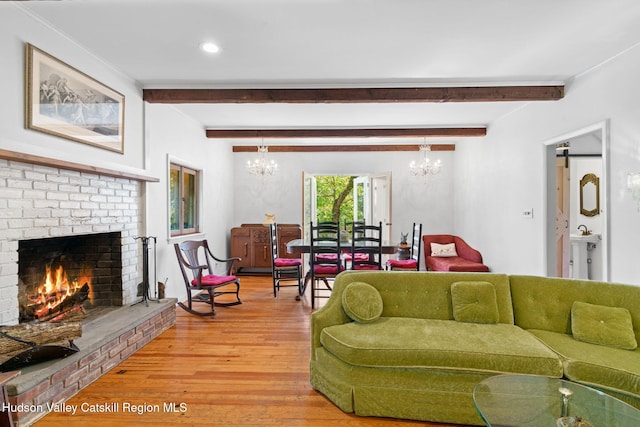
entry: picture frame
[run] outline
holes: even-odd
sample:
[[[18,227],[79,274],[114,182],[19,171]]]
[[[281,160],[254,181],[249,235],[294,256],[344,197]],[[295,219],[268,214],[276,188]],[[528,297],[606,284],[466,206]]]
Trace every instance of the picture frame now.
[[[25,110],[25,124],[26,128],[124,154],[124,95],[29,43],[26,43]]]

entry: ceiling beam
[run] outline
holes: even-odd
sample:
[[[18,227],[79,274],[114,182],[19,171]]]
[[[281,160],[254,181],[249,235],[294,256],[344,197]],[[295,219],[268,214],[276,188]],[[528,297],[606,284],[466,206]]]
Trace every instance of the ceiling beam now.
[[[320,129],[211,129],[206,129],[206,136],[209,138],[345,138],[368,137],[479,137],[486,136],[486,127],[467,127],[463,128],[380,128]]]
[[[209,103],[377,103],[446,102],[493,102],[516,101],[552,101],[564,98],[564,85],[546,85],[528,86],[488,86],[466,87],[427,87],[359,88],[267,89],[143,89],[143,100],[152,103],[176,104]]]
[[[371,152],[394,151],[420,151],[420,145],[396,145],[389,144],[385,145],[305,145],[287,146],[277,145],[268,147],[268,152],[359,152]],[[431,151],[455,151],[455,144],[431,144]],[[256,146],[233,146],[233,153],[246,152],[257,152]]]

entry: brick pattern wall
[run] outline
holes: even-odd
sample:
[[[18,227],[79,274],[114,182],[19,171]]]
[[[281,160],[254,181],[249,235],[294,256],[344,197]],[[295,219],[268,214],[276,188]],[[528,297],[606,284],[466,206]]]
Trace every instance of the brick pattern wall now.
[[[142,185],[139,181],[48,167],[0,159],[0,324],[7,325],[18,323],[18,240],[119,231],[122,238],[122,280],[124,304],[135,302],[139,277],[138,241],[132,238],[141,234],[142,226]]]

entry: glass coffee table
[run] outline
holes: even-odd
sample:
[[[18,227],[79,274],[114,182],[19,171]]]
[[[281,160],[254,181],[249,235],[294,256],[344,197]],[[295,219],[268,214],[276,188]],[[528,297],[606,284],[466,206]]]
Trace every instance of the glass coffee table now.
[[[605,427],[640,427],[640,410],[598,390],[565,380],[532,375],[511,375],[507,374],[490,377],[477,384],[473,392],[474,403],[478,412],[487,425],[493,427],[575,427],[582,426]],[[584,424],[578,424],[579,419]]]

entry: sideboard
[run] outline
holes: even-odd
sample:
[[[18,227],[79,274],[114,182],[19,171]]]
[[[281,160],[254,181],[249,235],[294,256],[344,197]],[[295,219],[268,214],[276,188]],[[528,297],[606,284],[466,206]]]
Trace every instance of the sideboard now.
[[[235,269],[232,273],[257,274],[265,274],[271,272],[271,261],[269,226],[262,224],[242,224],[242,226],[231,228],[231,257],[239,257],[243,260],[235,265]],[[286,245],[291,240],[301,238],[301,227],[297,224],[278,224],[278,257],[296,258],[300,256],[299,254],[287,254]]]

